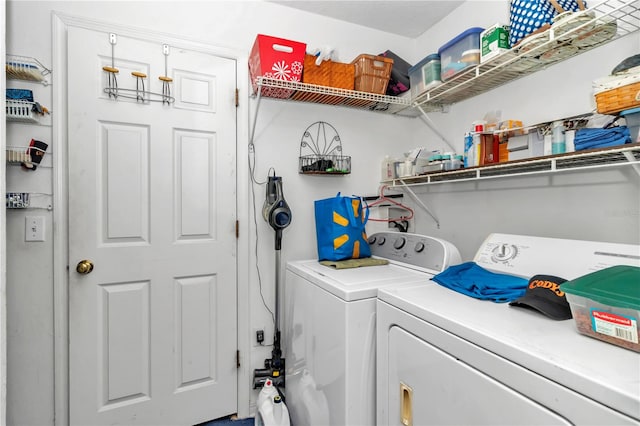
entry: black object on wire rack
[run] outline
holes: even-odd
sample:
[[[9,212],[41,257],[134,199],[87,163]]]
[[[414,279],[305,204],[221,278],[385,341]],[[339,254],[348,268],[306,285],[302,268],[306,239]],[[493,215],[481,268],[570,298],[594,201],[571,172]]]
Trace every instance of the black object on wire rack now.
[[[300,142],[299,173],[304,174],[327,175],[342,175],[351,173],[351,156],[344,156],[340,137],[336,129],[330,124],[322,121],[318,121],[310,125],[304,132]]]

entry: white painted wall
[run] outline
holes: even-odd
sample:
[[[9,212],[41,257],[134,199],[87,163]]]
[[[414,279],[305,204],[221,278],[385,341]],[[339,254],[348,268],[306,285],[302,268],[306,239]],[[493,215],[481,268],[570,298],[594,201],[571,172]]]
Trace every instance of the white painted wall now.
[[[174,1],[146,2],[8,1],[7,6],[7,52],[38,57],[44,64],[52,64],[50,37],[52,11],[177,35],[247,54],[258,32],[306,42],[309,46],[336,45],[342,62],[348,62],[361,53],[376,53],[388,49],[414,63],[463,30],[472,26],[487,26],[507,18],[507,1],[468,1],[439,25],[415,41],[259,1],[195,2]],[[341,193],[369,195],[377,192],[380,162],[386,153],[396,156],[415,146],[441,147],[434,134],[418,119],[395,117],[354,110],[263,99],[256,124],[256,179],[264,181],[271,166],[283,177],[285,196],[293,211],[293,224],[284,231],[282,261],[316,257],[313,200]],[[609,171],[423,187],[416,190],[442,221],[439,230],[425,213],[417,208],[416,231],[446,238],[458,245],[464,257],[469,259],[486,234],[494,231],[639,243],[639,177],[626,168]],[[8,368],[7,424],[53,424],[53,314],[51,233],[45,243],[23,243],[24,212],[12,211],[7,216]],[[501,109],[504,116],[534,123],[592,110],[590,81],[608,73],[620,60],[640,50],[640,41],[637,34],[455,106],[446,114],[430,114],[440,129],[462,151],[462,137],[468,126],[483,111]],[[267,343],[272,341],[272,321],[260,298],[256,264],[260,269],[265,300],[273,308],[274,274],[273,232],[259,215],[264,198],[264,188],[256,185],[257,223],[257,263],[254,254],[255,241],[253,223],[241,224],[241,259],[248,259],[247,282],[240,284],[248,288],[250,329],[244,339],[253,343],[255,329],[265,327]],[[314,121],[328,121],[339,131],[345,153],[352,156],[352,174],[344,177],[317,177],[297,174],[299,144],[303,131]],[[7,187],[29,185],[26,190],[51,191],[51,171],[41,170],[27,177],[16,172],[7,176]],[[271,347],[252,347],[248,358],[252,368],[261,367]],[[25,138],[35,132],[44,139],[51,136],[51,128],[7,130],[10,137]],[[250,103],[248,129],[254,121],[255,100],[249,99],[247,82],[240,81],[241,101]],[[247,183],[246,159],[239,158],[239,180]],[[239,199],[240,215],[251,209],[250,197]],[[240,398],[240,411],[249,412],[250,399]],[[51,213],[42,210],[50,230]],[[240,152],[246,152],[246,140],[240,140]],[[46,155],[55,155],[55,146]],[[256,392],[250,392],[252,403]]]

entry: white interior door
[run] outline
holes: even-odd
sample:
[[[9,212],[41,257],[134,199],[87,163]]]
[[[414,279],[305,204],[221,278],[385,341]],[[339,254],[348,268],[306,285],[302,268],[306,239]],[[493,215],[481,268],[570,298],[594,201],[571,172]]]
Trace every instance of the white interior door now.
[[[70,420],[72,424],[125,424],[184,425],[197,423],[237,412],[236,323],[236,179],[235,175],[236,153],[235,61],[171,46],[165,60],[162,44],[117,35],[113,51],[108,33],[73,27],[68,28],[69,297],[69,352]],[[141,103],[125,97],[137,86],[133,71],[146,74],[145,90],[162,93],[160,76],[171,77],[171,93],[176,99],[170,106],[159,102]],[[118,68],[119,97],[111,100],[104,90],[108,81],[103,65]],[[95,266],[89,274],[77,273],[76,265],[86,258]]]

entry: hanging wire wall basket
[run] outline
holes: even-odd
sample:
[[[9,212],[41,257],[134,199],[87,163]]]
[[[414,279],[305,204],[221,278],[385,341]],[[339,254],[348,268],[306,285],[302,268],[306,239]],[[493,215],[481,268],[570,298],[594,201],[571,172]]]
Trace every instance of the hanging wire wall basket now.
[[[6,209],[21,209],[28,208],[30,204],[30,193],[14,192],[6,192]]]
[[[344,175],[351,173],[351,157],[344,155],[340,138],[335,128],[329,123],[319,121],[312,124],[304,131],[300,144],[299,169],[299,174],[330,175]]]
[[[48,84],[47,77],[51,72],[51,70],[47,68],[35,58],[31,57],[7,54],[5,68],[7,78],[12,79],[41,82],[42,84],[47,85]]]

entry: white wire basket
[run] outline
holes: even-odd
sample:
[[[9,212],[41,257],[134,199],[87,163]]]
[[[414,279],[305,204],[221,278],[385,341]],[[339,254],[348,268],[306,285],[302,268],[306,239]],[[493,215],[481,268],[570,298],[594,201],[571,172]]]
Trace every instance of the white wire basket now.
[[[28,208],[30,204],[30,194],[21,192],[6,192],[6,209],[21,209]]]
[[[6,119],[12,121],[17,121],[34,123],[38,121],[33,112],[34,102],[27,101],[21,100],[16,100],[6,99]]]
[[[23,151],[19,151],[15,148],[6,149],[6,161],[11,164],[19,164],[24,163],[31,162],[31,157],[29,153]]]
[[[15,79],[40,82],[47,84],[46,77],[51,71],[38,61],[35,58],[8,54],[6,61],[6,75],[8,79]]]

